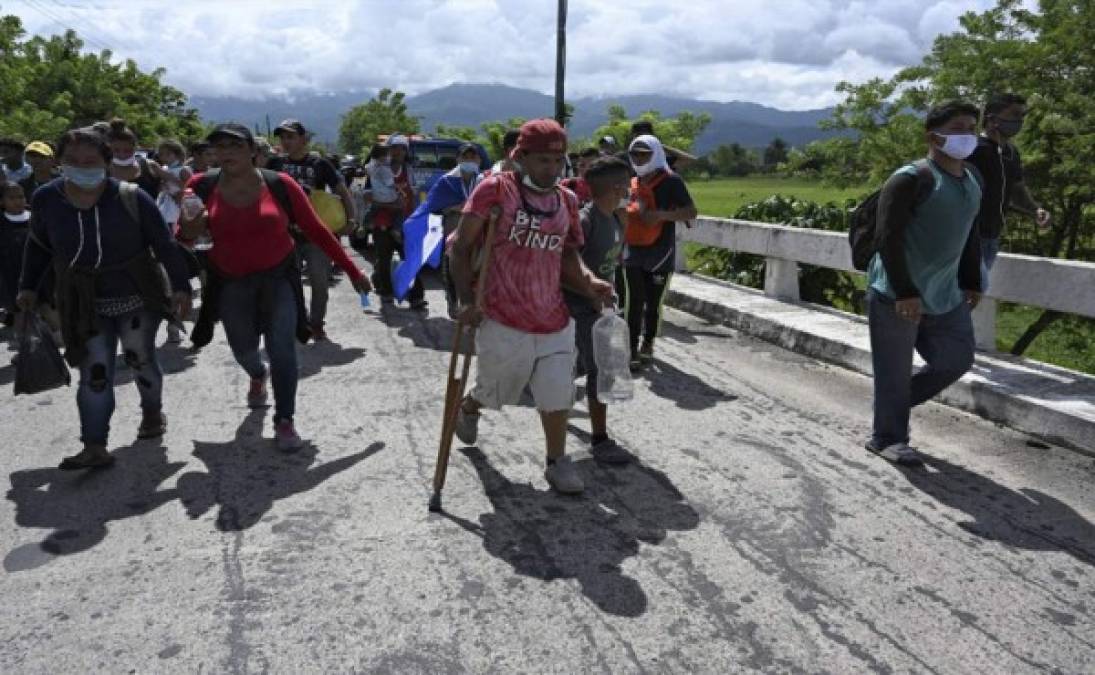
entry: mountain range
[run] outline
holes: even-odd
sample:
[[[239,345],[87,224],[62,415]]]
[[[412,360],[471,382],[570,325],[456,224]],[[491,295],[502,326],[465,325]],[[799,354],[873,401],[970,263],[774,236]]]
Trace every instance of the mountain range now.
[[[747,147],[762,148],[778,136],[793,146],[801,146],[812,141],[832,136],[835,132],[820,130],[817,123],[831,116],[832,109],[785,111],[755,103],[737,101],[724,103],[650,94],[609,97],[588,97],[568,100],[575,108],[569,127],[571,135],[589,138],[607,119],[610,105],[621,105],[632,116],[648,110],[656,110],[666,117],[685,111],[710,114],[711,122],[696,142],[694,150],[701,155],[722,144],[737,143]],[[531,90],[496,84],[454,84],[406,98],[409,114],[421,117],[423,132],[431,132],[440,124],[478,128],[482,123],[516,117],[527,118],[552,116],[554,108],[554,97]],[[191,102],[205,120],[214,122],[237,121],[263,130],[288,117],[300,118],[321,142],[336,142],[341,116],[350,108],[371,98],[375,92],[349,92],[334,94],[315,94],[259,100],[225,97],[192,97]]]

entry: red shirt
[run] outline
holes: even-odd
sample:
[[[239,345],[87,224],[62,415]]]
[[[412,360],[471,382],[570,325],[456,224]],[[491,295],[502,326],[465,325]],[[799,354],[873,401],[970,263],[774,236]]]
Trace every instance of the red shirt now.
[[[404,166],[394,178],[395,187],[403,199],[402,218],[407,218],[415,210],[416,204],[414,188],[410,181],[409,172]],[[392,227],[398,220],[394,217],[398,209],[388,208],[381,208],[373,217],[373,228],[379,230],[386,230]]]
[[[229,277],[237,278],[274,268],[293,252],[296,243],[288,231],[289,220],[264,182],[258,199],[246,207],[236,207],[221,199],[218,187],[214,187],[206,202],[209,232],[215,244],[209,253],[209,260],[219,272]],[[347,255],[339,242],[327,227],[320,221],[302,188],[288,174],[280,173],[280,177],[286,188],[297,224],[308,239],[322,248],[327,255],[355,281],[364,276]],[[188,186],[195,189],[203,174],[198,174],[191,179]]]
[[[483,311],[487,317],[513,329],[536,334],[550,334],[564,329],[571,319],[561,289],[562,257],[565,250],[582,248],[584,237],[579,218],[577,199],[570,190],[560,189],[546,194],[518,187],[516,174],[500,173],[480,182],[464,207],[464,211],[488,220],[491,207],[501,205],[501,214],[497,223],[484,293]],[[526,212],[525,203],[533,210],[551,215],[541,215]]]

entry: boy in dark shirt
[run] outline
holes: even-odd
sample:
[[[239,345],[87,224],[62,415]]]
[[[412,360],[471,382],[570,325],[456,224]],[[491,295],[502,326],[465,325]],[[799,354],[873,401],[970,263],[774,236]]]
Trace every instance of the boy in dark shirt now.
[[[4,310],[6,322],[14,317],[16,310],[15,302],[22,265],[23,252],[29,231],[30,213],[27,209],[27,201],[22,187],[17,183],[6,183],[0,187],[0,266],[0,310]]]
[[[581,254],[586,267],[601,279],[610,282],[614,279],[623,244],[623,226],[616,213],[621,200],[625,200],[629,192],[629,166],[618,158],[603,158],[593,162],[585,172],[585,179],[593,199],[581,209],[580,220],[585,239]],[[612,464],[627,464],[631,455],[618,446],[607,434],[607,406],[598,399],[597,379],[598,371],[594,358],[592,338],[593,325],[601,315],[587,297],[566,290],[564,297],[575,323],[578,361],[586,376],[586,391],[591,424],[591,452],[597,461]]]
[[[983,270],[982,290],[987,290],[988,274],[995,262],[1000,246],[1000,239],[1005,228],[1005,210],[1010,209],[1033,217],[1040,229],[1048,228],[1052,216],[1035,202],[1024,180],[1021,158],[1018,150],[1010,140],[1021,131],[1026,111],[1026,100],[1015,94],[1004,94],[992,98],[986,105],[983,112],[983,133],[974,152],[967,161],[978,169],[983,179],[983,194],[979,220],[979,229]]]
[[[340,173],[331,162],[317,153],[308,152],[308,132],[300,121],[287,118],[273,131],[287,154],[279,160],[276,170],[285,172],[296,180],[309,195],[314,190],[333,192],[341,199],[346,215],[346,222],[356,222],[354,200]],[[324,327],[329,295],[329,289],[332,272],[332,262],[320,247],[298,236],[298,246],[300,255],[307,267],[311,296],[309,315],[313,337],[318,342],[327,339]]]

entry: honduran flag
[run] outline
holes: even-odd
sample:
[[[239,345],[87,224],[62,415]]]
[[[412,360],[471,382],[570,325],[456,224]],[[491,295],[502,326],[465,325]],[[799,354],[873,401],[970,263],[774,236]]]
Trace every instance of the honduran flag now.
[[[430,190],[427,197],[403,223],[404,251],[403,260],[392,268],[392,278],[395,297],[401,301],[405,299],[406,295],[423,266],[439,267],[443,251],[444,235],[441,212],[466,201],[479,180],[477,176],[470,187],[466,186],[458,170],[441,177]]]

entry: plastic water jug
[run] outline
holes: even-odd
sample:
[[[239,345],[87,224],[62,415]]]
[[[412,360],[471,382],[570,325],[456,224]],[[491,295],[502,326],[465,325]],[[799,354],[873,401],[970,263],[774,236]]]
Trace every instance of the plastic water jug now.
[[[181,207],[183,217],[187,220],[192,220],[201,214],[204,204],[200,197],[191,189],[187,188],[184,192]]]
[[[602,315],[592,326],[592,339],[595,362],[598,370],[597,382],[599,402],[606,404],[618,403],[631,400],[635,394],[629,366],[630,358],[630,336],[628,324],[610,307],[603,310]]]

